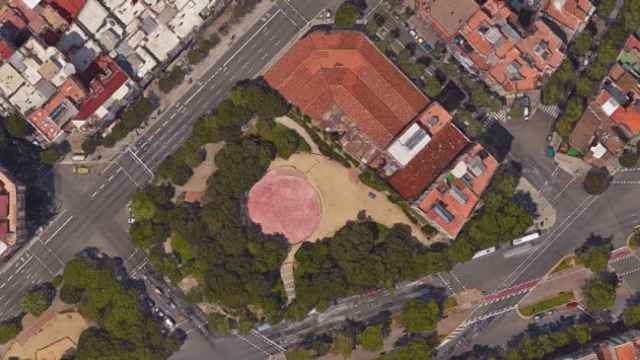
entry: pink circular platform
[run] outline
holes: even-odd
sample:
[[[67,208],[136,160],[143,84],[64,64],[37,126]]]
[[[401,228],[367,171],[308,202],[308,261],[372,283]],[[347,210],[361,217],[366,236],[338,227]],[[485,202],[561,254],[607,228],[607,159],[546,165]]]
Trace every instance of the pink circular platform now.
[[[305,240],[312,234],[319,224],[321,219],[321,204],[318,194],[313,186],[305,180],[304,175],[294,170],[276,169],[269,172],[250,189],[247,206],[250,218],[255,223],[260,224],[264,233],[269,234],[282,233],[292,245]]]

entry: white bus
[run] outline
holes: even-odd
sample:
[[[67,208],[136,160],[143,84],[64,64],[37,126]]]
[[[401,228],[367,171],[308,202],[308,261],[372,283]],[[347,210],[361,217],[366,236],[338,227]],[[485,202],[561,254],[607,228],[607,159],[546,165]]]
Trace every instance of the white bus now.
[[[536,231],[536,232],[531,233],[524,236],[520,238],[518,238],[512,241],[512,246],[516,246],[535,240],[539,238],[540,236],[540,232]]]
[[[474,259],[488,255],[496,251],[496,247],[491,247],[486,249],[476,252],[472,258],[473,259]]]

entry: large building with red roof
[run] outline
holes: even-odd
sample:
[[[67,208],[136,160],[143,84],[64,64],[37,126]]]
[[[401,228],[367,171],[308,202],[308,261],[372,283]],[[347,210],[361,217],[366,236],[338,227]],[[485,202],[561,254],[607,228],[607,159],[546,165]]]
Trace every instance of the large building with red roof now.
[[[309,34],[296,43],[265,75],[266,81],[289,101],[312,119],[314,125],[325,131],[338,133],[344,150],[378,171],[401,196],[415,205],[417,211],[421,210],[427,219],[449,236],[458,232],[460,227],[446,224],[440,226],[431,213],[441,208],[455,218],[455,224],[463,224],[474,210],[480,196],[490,181],[498,162],[478,145],[472,146],[470,141],[453,123],[452,115],[436,102],[431,102],[361,33],[353,31],[316,32]],[[428,190],[457,159],[461,185],[456,185],[464,195],[466,191],[470,200],[464,209],[455,209],[446,197],[438,197],[436,192]],[[459,169],[460,164],[468,164],[475,171],[471,176]],[[431,195],[432,201],[424,200]]]
[[[343,133],[343,145],[346,150],[361,161],[368,163],[382,153],[391,142],[430,102],[362,33],[351,31],[341,31],[325,32],[317,31],[309,34],[297,42],[265,75],[266,81],[287,99],[316,121],[320,128]]]
[[[120,89],[125,86],[129,78],[119,65],[107,55],[102,55],[81,74],[80,77],[88,89],[89,93],[79,105],[78,113],[75,118],[82,120],[86,120],[98,110],[109,99]]]

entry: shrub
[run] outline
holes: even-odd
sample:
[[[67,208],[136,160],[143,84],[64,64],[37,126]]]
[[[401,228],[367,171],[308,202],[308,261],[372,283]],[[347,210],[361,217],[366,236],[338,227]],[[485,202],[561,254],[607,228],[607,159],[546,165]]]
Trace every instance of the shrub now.
[[[174,66],[170,71],[164,72],[159,80],[158,84],[161,91],[165,93],[169,92],[178,86],[184,81],[186,74],[185,70],[179,66]]]
[[[70,285],[64,285],[60,291],[60,298],[64,303],[69,304],[75,304],[79,303],[82,297],[84,291],[80,288]]]
[[[47,310],[51,304],[53,300],[51,289],[44,287],[40,287],[32,290],[26,293],[22,299],[21,304],[22,310],[27,313],[33,314],[35,316],[39,316]]]
[[[625,150],[621,156],[619,158],[619,162],[622,167],[628,168],[632,168],[636,166],[640,158],[640,154],[637,153],[639,152],[633,151]]]
[[[11,319],[13,320],[4,321],[0,323],[0,344],[4,344],[15,338],[22,329],[22,327],[20,319]]]
[[[340,6],[336,12],[335,17],[335,24],[336,28],[343,29],[348,29],[353,28],[356,22],[358,15],[358,10],[352,3],[345,2]]]

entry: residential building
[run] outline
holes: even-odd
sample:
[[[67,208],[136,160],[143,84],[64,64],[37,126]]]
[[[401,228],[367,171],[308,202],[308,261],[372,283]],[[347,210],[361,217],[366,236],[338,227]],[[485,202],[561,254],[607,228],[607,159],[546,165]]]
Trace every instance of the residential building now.
[[[543,12],[556,23],[560,25],[567,36],[567,39],[570,39],[576,34],[583,30],[592,14],[595,12],[595,6],[588,0],[546,0],[543,5]]]
[[[25,232],[25,187],[11,176],[5,169],[0,168],[0,255],[6,255],[12,246],[24,240]]]
[[[454,166],[448,171],[441,174],[439,178],[418,200],[418,207],[429,221],[444,234],[451,238],[455,238],[471,215],[479,203],[481,194],[486,190],[498,167],[498,161],[479,144],[475,144],[453,162]]]
[[[629,334],[623,334],[607,341],[597,346],[596,350],[577,358],[579,360],[597,360],[601,359],[614,360],[636,360],[640,354],[640,337],[636,336],[630,339],[631,335],[638,332],[636,331],[630,331]]]
[[[384,156],[383,167],[383,172],[389,182],[400,195],[408,200],[416,200],[439,175],[450,166],[452,162],[469,143],[468,139],[452,122],[452,116],[439,104],[434,102],[416,118],[416,121],[405,131],[410,131],[417,128],[429,138],[426,142],[415,144],[407,141],[404,146],[407,150],[412,149],[408,158],[401,161],[394,149],[397,143],[403,139],[402,135],[388,148],[388,156]]]
[[[480,8],[475,0],[416,0],[416,9],[419,15],[424,19],[438,32],[440,37],[448,41],[452,40],[464,24],[466,24],[470,17],[477,12]]]
[[[632,138],[640,134],[640,71],[640,40],[634,35],[630,35],[616,63],[610,70],[597,97],[590,103],[573,130],[570,139],[570,144],[584,153],[586,161],[596,166],[603,166],[610,158],[619,156],[624,151],[624,144]]]
[[[541,20],[537,20],[528,28],[524,28],[518,21],[518,17],[510,10],[506,4],[497,0],[488,0],[479,10],[474,13],[466,24],[462,27],[456,40],[457,46],[455,50],[457,56],[461,63],[474,72],[478,72],[488,85],[495,91],[504,96],[512,96],[518,93],[535,89],[541,86],[543,77],[555,71],[560,65],[565,56],[564,52],[565,46],[561,39]]]

